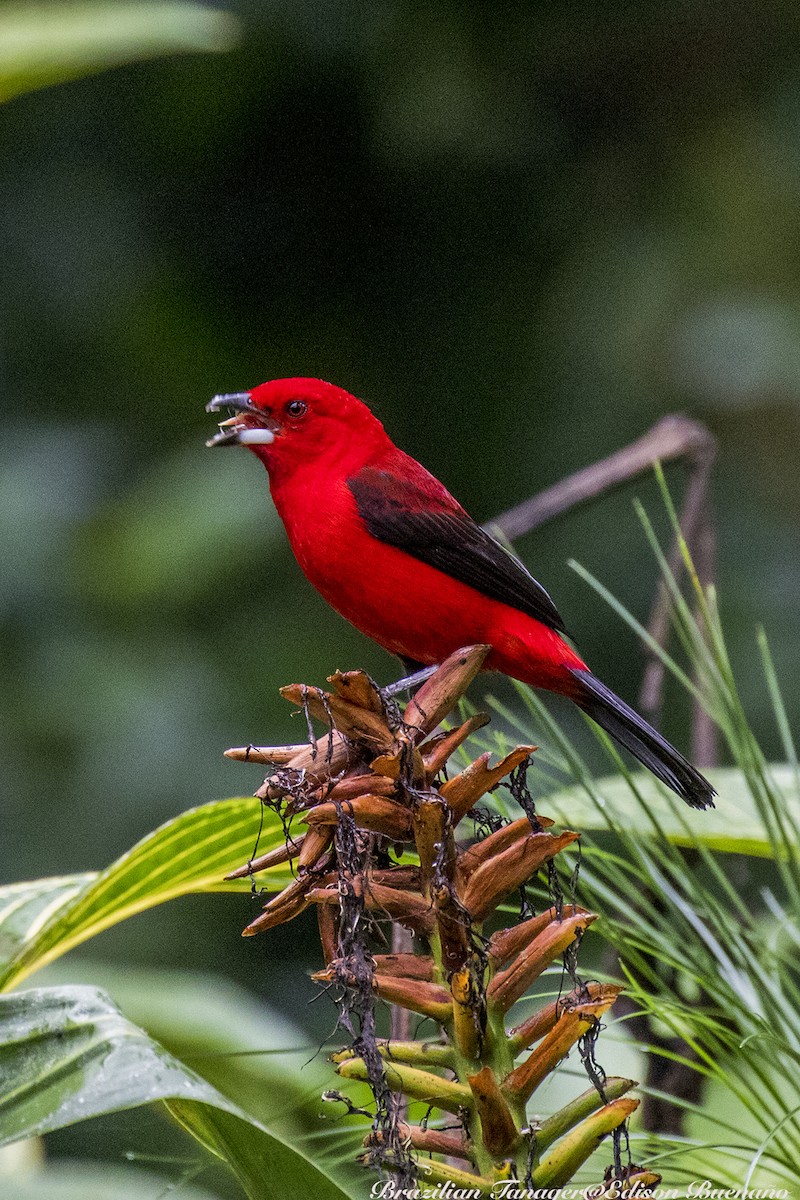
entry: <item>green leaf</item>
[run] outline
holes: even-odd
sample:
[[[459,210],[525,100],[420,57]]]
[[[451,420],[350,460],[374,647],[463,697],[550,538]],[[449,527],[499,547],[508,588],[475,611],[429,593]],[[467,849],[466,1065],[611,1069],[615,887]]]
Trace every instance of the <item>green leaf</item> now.
[[[213,1153],[229,1163],[251,1200],[274,1200],[277,1196],[300,1200],[323,1197],[327,1200],[343,1200],[346,1194],[337,1184],[280,1139],[274,1137],[254,1122],[250,1122],[253,1128],[262,1130],[262,1137],[253,1137],[241,1118],[210,1106],[179,1098],[168,1102],[167,1108],[187,1130]]]
[[[45,964],[106,929],[131,916],[184,894],[213,891],[248,891],[249,880],[225,881],[223,877],[251,857],[262,816],[259,802],[251,797],[214,802],[188,810],[155,830],[100,874],[51,879],[0,889],[0,943],[11,952],[0,972],[0,990],[7,990]],[[277,815],[264,811],[258,853],[264,853],[283,844],[284,832]],[[278,890],[293,878],[288,867],[278,867],[260,877],[262,885]]]
[[[673,800],[650,774],[636,772],[634,778],[640,802],[633,796],[629,782],[621,776],[608,777],[593,782],[593,796],[582,786],[557,791],[541,799],[542,811],[567,825],[580,829],[605,829],[610,823],[636,829],[640,837],[655,833],[645,809],[654,817],[669,842],[679,846],[694,846],[700,843],[709,850],[773,858],[774,848],[747,780],[742,771],[733,767],[705,771],[718,793],[715,808],[699,813],[690,812],[678,801]],[[775,764],[767,768],[773,783],[784,799],[786,811],[794,814],[794,825],[800,817],[800,800],[793,765]]]
[[[212,974],[116,965],[85,959],[82,953],[67,963],[62,961],[46,968],[41,982],[49,986],[70,983],[94,986],[107,993],[130,1020],[252,1115],[289,1137],[291,1129],[320,1131],[318,1094],[331,1084],[332,1071],[316,1042],[287,1016],[229,980]],[[354,1139],[353,1154],[358,1152]]]
[[[4,7],[0,13],[0,100],[128,62],[179,52],[225,51],[235,44],[238,28],[234,15],[194,3],[140,3],[136,4],[83,4],[19,5]]]
[[[2,1172],[3,1159],[0,1154],[0,1192],[5,1200],[108,1200],[156,1200],[174,1195],[176,1200],[219,1200],[219,1194],[208,1190],[200,1184],[187,1183],[187,1179],[203,1173],[207,1167],[206,1155],[199,1151],[197,1166],[187,1163],[181,1171],[178,1164],[168,1164],[178,1175],[177,1181],[138,1166],[113,1164],[107,1161],[92,1163],[66,1159],[17,1171],[7,1177]],[[32,1142],[14,1144],[19,1146],[40,1144]]]
[[[39,988],[0,999],[0,1145],[47,1133],[82,1120],[163,1100],[175,1116],[205,1146],[227,1162],[252,1200],[273,1200],[275,1195],[300,1200],[310,1195],[328,1200],[342,1200],[344,1192],[304,1157],[179,1062],[127,1020],[103,993],[91,987]]]
[[[106,992],[123,1013],[153,1039],[280,1137],[359,1195],[363,1189],[364,1171],[356,1164],[369,1124],[342,1119],[339,1106],[320,1106],[320,1094],[331,1086],[333,1075],[323,1048],[277,1009],[227,979],[212,974],[117,965],[85,958],[82,952],[66,963],[63,959],[44,970],[43,985],[88,984]]]
[[[27,942],[33,939],[38,931],[58,913],[70,905],[97,877],[97,872],[86,873],[7,885],[0,889],[0,964],[5,966],[17,955]]]

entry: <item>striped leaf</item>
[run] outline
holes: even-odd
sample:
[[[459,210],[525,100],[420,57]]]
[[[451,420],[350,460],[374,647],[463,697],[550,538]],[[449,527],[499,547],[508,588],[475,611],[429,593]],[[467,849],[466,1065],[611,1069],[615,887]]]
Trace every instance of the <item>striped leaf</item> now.
[[[156,829],[104,871],[19,884],[0,889],[0,990],[9,990],[39,968],[92,937],[131,916],[182,895],[213,891],[249,891],[250,880],[224,881],[224,876],[252,856],[259,831],[258,852],[263,853],[281,845],[285,835],[276,815],[260,808],[258,800],[249,797],[218,801],[188,810]],[[261,885],[278,891],[292,879],[289,866],[278,866],[258,877]]]

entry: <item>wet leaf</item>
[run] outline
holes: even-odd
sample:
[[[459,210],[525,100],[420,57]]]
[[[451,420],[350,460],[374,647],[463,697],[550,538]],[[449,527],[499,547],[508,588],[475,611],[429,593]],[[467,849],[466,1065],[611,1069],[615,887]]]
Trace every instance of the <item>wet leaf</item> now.
[[[299,1200],[309,1195],[341,1200],[345,1193],[311,1162],[178,1061],[123,1016],[103,992],[91,987],[38,988],[0,999],[0,1145],[48,1133],[86,1119],[160,1101],[166,1102],[172,1114],[205,1146],[228,1163],[251,1200],[269,1200],[276,1194]]]

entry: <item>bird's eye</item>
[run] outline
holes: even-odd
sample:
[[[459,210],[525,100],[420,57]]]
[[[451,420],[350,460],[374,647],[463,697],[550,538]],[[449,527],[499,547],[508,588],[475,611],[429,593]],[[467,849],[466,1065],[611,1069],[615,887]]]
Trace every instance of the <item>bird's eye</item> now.
[[[291,417],[299,418],[307,412],[307,404],[301,400],[293,400],[286,403],[284,411]]]

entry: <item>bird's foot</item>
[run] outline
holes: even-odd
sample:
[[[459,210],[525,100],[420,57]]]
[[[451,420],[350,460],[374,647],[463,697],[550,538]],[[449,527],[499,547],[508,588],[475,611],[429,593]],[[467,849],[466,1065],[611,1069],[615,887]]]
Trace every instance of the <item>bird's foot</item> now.
[[[440,665],[436,664],[416,671],[378,690],[381,701],[389,728],[395,733],[401,729],[404,723],[401,708],[396,697],[404,691],[412,692],[433,675]]]

